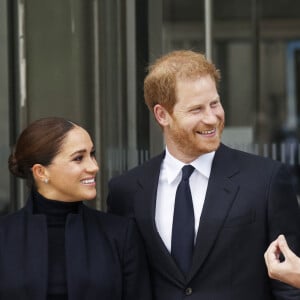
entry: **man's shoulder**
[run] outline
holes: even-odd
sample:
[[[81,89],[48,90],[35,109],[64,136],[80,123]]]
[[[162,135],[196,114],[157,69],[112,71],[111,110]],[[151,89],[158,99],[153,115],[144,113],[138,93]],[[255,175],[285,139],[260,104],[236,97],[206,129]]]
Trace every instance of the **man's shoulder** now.
[[[146,161],[142,164],[130,169],[119,175],[115,176],[114,177],[110,179],[110,183],[125,182],[146,176],[151,176],[152,173],[160,170],[160,166],[162,161],[164,157],[164,152]]]
[[[217,150],[213,166],[214,169],[219,169],[230,170],[227,172],[240,172],[246,176],[253,176],[257,178],[270,178],[274,176],[274,174],[278,174],[278,176],[289,176],[290,172],[287,165],[277,160],[252,153],[235,149],[222,145],[219,152]]]
[[[253,164],[260,164],[274,166],[278,166],[282,165],[282,163],[269,157],[266,157],[255,153],[250,151],[246,151],[232,148],[222,144],[220,148],[219,148],[217,152],[219,157],[220,155],[222,158],[226,157],[226,159],[231,160],[238,160],[239,162],[243,162]]]

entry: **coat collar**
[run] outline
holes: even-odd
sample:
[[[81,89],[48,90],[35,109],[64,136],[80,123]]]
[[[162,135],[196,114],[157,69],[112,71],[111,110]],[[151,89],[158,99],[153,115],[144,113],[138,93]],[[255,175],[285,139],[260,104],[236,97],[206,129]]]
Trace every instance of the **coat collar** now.
[[[114,260],[113,253],[107,241],[106,233],[104,232],[97,216],[101,212],[95,212],[87,207],[82,203],[79,208],[78,214],[70,213],[67,218],[66,223],[65,243],[66,253],[66,263],[68,274],[68,297],[73,300],[86,299],[94,299],[95,295],[101,295],[101,291],[106,288],[104,283],[97,281],[103,274],[103,269],[108,273],[113,271],[111,264]],[[19,229],[20,234],[16,243],[21,246],[18,250],[25,264],[23,272],[27,279],[28,285],[33,287],[34,295],[29,299],[45,299],[47,291],[48,265],[48,258],[47,224],[45,215],[37,214],[33,214],[33,204],[32,193],[30,193],[26,204],[19,214],[20,218]],[[94,279],[93,283],[93,288],[89,288],[91,279]],[[104,255],[99,255],[99,253],[104,253]],[[108,276],[115,276],[111,274]]]

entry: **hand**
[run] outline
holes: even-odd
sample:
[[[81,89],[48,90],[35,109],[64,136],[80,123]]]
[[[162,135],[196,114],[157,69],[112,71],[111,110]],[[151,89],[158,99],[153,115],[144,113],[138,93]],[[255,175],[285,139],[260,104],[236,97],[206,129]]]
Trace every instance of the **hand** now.
[[[271,278],[279,280],[295,287],[300,288],[300,259],[289,247],[284,236],[280,235],[276,240],[271,243],[264,255],[265,261],[268,269],[268,273]],[[283,261],[279,260],[282,253],[284,257]]]

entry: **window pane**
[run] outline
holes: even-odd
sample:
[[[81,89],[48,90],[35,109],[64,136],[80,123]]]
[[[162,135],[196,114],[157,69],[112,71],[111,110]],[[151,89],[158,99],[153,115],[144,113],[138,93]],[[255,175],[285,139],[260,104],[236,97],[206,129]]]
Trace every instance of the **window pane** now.
[[[7,17],[6,13],[7,9],[6,2],[4,1],[0,1],[0,45],[1,43],[0,52],[0,138],[0,172],[1,176],[0,185],[0,214],[6,213],[9,208],[9,189],[10,183],[9,179],[10,177],[8,169],[8,163],[7,163],[9,152],[9,115],[8,100],[9,96],[8,71],[8,38]]]

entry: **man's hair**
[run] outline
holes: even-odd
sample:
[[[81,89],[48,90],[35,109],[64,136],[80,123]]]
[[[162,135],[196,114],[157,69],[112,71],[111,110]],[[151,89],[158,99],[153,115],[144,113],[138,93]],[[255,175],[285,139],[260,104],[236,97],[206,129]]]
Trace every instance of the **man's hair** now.
[[[216,69],[215,65],[208,61],[203,54],[188,50],[180,50],[178,51],[174,51],[167,54],[156,60],[149,68],[149,72],[144,81],[144,98],[149,110],[153,112],[153,109],[156,104],[160,104],[171,113],[173,112],[173,108],[177,100],[176,97],[176,80],[193,80],[203,76],[210,75],[211,77],[217,84],[220,79],[220,73],[218,69]]]

